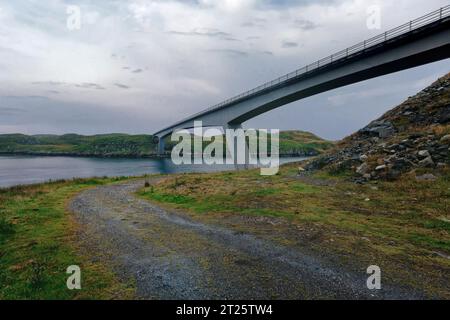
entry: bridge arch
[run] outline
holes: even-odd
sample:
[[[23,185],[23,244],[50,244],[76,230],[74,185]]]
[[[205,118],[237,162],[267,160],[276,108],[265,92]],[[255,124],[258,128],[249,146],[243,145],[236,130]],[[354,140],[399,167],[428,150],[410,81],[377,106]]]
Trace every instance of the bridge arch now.
[[[265,84],[227,100],[159,131],[154,134],[161,141],[176,130],[192,128],[195,121],[202,121],[205,126],[214,126],[226,129],[239,127],[244,122],[269,111],[298,100],[331,90],[366,80],[437,61],[450,58],[450,5],[449,5],[410,22],[327,57]]]

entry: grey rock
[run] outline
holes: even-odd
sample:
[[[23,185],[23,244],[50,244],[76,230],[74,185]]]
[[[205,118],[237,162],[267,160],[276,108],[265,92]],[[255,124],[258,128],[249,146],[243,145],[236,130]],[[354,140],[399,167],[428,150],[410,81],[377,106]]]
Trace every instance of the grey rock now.
[[[362,129],[362,132],[374,135],[374,134],[378,135],[379,138],[387,138],[395,134],[395,130],[392,124],[388,121],[378,120],[379,121],[375,121],[370,124],[366,128]]]
[[[422,158],[427,158],[431,156],[431,155],[428,150],[421,150],[418,152],[418,156]]]
[[[437,164],[437,168],[441,169],[445,169],[447,166],[447,164],[445,163],[440,162]]]
[[[370,169],[368,165],[366,164],[368,163],[364,163],[356,169],[356,173],[361,174],[359,175],[363,175],[367,174]]]
[[[392,128],[383,127],[373,131],[377,132],[380,138],[386,138],[390,137],[395,134],[395,130]]]
[[[448,135],[443,136],[440,140],[441,143],[446,143],[450,142],[450,134]]]
[[[423,160],[419,162],[419,165],[422,167],[434,167],[435,165],[435,164],[432,158],[430,157],[428,157]]]
[[[448,112],[446,113],[440,117],[438,121],[440,124],[444,124],[450,122],[450,112]]]
[[[398,170],[391,169],[388,174],[388,177],[391,179],[397,179],[399,176],[400,178],[401,172]]]
[[[400,159],[396,159],[393,163],[393,169],[401,171],[405,171],[406,170],[413,165],[410,161],[404,158],[398,158]]]
[[[425,175],[417,176],[416,177],[416,181],[422,182],[427,181],[436,181],[437,179],[437,177],[432,174],[423,174]]]

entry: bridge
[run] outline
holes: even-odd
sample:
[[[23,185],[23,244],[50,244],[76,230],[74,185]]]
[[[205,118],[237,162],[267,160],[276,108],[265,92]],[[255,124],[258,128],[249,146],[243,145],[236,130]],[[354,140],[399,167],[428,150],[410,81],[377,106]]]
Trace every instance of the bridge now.
[[[302,68],[236,96],[178,122],[155,133],[155,142],[159,143],[159,154],[164,153],[164,139],[174,131],[194,128],[194,121],[202,121],[204,127],[240,128],[243,122],[269,111],[295,101],[334,89],[377,77],[445,59],[450,57],[450,4],[414,20],[324,58]]]

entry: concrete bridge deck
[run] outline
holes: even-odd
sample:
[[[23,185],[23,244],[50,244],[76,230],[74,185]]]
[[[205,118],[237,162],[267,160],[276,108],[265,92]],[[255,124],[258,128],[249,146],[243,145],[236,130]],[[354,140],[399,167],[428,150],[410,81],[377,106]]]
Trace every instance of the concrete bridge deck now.
[[[162,139],[177,130],[193,128],[194,121],[202,121],[204,127],[236,128],[246,121],[271,110],[304,98],[351,84],[433,62],[450,58],[450,5],[449,5],[377,36],[362,42],[272,81],[232,98],[176,123],[153,134],[160,143],[160,152],[164,147]]]

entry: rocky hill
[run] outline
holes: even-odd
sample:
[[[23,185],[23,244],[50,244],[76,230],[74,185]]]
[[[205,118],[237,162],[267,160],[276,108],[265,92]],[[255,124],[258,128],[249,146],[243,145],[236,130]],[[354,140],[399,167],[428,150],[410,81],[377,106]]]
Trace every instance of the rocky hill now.
[[[323,169],[336,173],[350,173],[357,182],[362,182],[380,179],[395,179],[407,172],[416,171],[418,180],[431,180],[435,179],[431,169],[445,169],[450,163],[450,72],[416,95],[407,99],[404,103],[393,109],[361,130],[338,143],[335,148],[308,164],[307,169]]]

